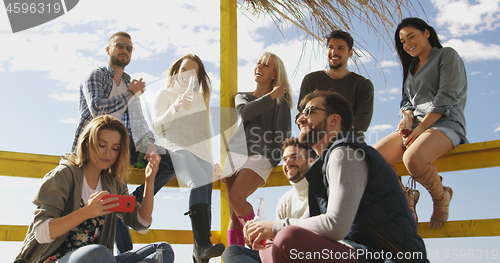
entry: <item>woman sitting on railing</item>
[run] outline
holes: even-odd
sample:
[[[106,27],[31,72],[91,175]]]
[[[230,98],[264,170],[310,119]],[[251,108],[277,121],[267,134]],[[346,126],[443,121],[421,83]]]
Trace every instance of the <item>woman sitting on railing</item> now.
[[[211,90],[211,83],[202,61],[197,55],[187,54],[175,61],[165,73],[166,83],[157,94],[153,108],[153,128],[160,145],[169,150],[177,178],[191,189],[189,199],[189,212],[193,233],[193,262],[207,262],[211,258],[220,256],[226,247],[221,243],[213,245],[210,239],[211,233],[211,215],[213,168],[213,159],[210,146],[211,139],[209,105]]]
[[[103,115],[92,120],[80,135],[76,152],[63,156],[58,167],[48,173],[34,198],[33,203],[37,206],[34,219],[29,228],[21,250],[16,258],[16,262],[44,263],[51,262],[105,263],[114,262],[136,263],[142,261],[148,261],[159,247],[163,250],[163,262],[173,262],[174,256],[171,246],[164,242],[147,245],[139,249],[114,256],[113,249],[117,216],[121,217],[126,224],[137,230],[147,229],[151,225],[154,199],[154,182],[161,156],[155,154],[151,155],[145,173],[145,188],[142,204],[135,202],[133,212],[126,213],[107,211],[117,207],[118,203],[108,204],[118,199],[114,197],[104,197],[109,194],[129,196],[125,178],[128,172],[129,158],[129,142],[127,129],[119,120],[108,115]]]
[[[460,143],[467,143],[464,111],[467,94],[467,84],[465,67],[463,61],[455,50],[449,47],[443,48],[438,38],[436,31],[424,21],[418,18],[406,18],[398,26],[395,33],[395,45],[403,67],[403,93],[400,110],[402,119],[398,126],[399,131],[394,132],[378,142],[374,146],[390,164],[402,160],[412,178],[423,185],[432,196],[434,208],[429,224],[430,228],[440,228],[448,219],[448,207],[453,194],[452,188],[442,186],[442,180],[432,162]],[[414,204],[416,203],[415,196],[407,194],[410,210],[417,220]],[[406,128],[404,119],[409,120]]]
[[[291,92],[285,67],[281,59],[273,53],[265,52],[259,57],[254,70],[254,79],[257,85],[253,92],[241,92],[235,95],[236,108],[241,118],[241,124],[227,146],[229,151],[224,165],[221,181],[227,185],[228,199],[230,206],[230,217],[228,235],[228,244],[245,245],[243,238],[242,223],[254,219],[253,206],[246,199],[260,186],[264,185],[272,170],[281,160],[281,150],[282,142],[287,138],[291,137],[291,116],[290,112],[291,98]]]

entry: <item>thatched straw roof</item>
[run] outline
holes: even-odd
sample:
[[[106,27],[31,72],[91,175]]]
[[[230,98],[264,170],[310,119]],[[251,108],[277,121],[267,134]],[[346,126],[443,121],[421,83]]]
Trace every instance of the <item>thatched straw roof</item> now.
[[[256,15],[264,13],[272,17],[277,25],[287,24],[291,23],[299,28],[320,42],[324,42],[324,37],[334,29],[340,29],[349,32],[354,35],[351,31],[353,22],[365,24],[376,33],[386,40],[390,39],[395,27],[403,17],[403,14],[414,13],[414,4],[421,6],[416,0],[400,0],[243,0],[241,7]],[[388,44],[394,45],[389,40]]]

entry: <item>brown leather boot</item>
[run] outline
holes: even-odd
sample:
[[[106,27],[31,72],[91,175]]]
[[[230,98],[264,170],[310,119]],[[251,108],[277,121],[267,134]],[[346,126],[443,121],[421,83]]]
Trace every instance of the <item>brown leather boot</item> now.
[[[453,192],[451,188],[443,186],[442,181],[442,177],[438,175],[437,170],[435,166],[429,163],[429,169],[423,175],[416,177],[412,176],[415,180],[422,184],[428,191],[431,195],[433,202],[433,213],[429,223],[429,227],[437,229],[443,225],[448,220],[449,214],[449,204],[453,195]]]
[[[418,216],[416,212],[416,205],[419,199],[420,194],[418,190],[415,189],[416,185],[415,180],[412,179],[414,178],[410,178],[409,185],[411,186],[404,187],[404,192],[407,199],[409,212],[410,211],[412,213],[415,220],[418,224]]]

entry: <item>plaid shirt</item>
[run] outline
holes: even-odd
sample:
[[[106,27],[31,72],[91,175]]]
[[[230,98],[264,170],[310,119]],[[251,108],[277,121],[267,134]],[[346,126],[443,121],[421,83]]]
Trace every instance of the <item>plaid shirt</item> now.
[[[121,120],[127,128],[137,146],[146,133],[151,139],[155,137],[149,129],[148,125],[144,118],[141,107],[139,96],[130,97],[128,92],[110,98],[109,96],[113,87],[114,70],[109,66],[106,67],[101,67],[91,72],[80,86],[80,91],[79,114],[80,118],[78,126],[76,130],[72,148],[72,152],[75,152],[79,136],[85,127],[94,117],[113,113],[127,107]],[[129,87],[131,77],[125,71],[122,76],[122,80],[125,81],[126,86]]]

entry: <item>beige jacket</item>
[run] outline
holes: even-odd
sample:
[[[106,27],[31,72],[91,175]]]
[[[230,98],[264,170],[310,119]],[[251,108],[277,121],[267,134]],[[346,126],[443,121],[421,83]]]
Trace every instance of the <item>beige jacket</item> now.
[[[66,237],[65,235],[56,238],[52,243],[40,244],[36,241],[34,234],[34,228],[50,218],[56,218],[65,216],[79,209],[82,193],[83,180],[84,176],[82,167],[77,167],[70,164],[63,155],[58,167],[57,167],[45,175],[41,186],[35,196],[33,202],[36,206],[35,215],[33,221],[30,225],[21,250],[15,259],[21,262],[31,262],[35,263],[42,262],[45,258],[49,256],[62,244]],[[137,201],[133,213],[112,213],[107,215],[105,219],[101,234],[98,238],[98,243],[103,245],[113,251],[116,226],[116,215],[122,218],[125,224],[130,226],[137,231],[146,228],[138,222],[137,213],[140,205]],[[112,194],[129,195],[127,186],[109,174],[101,175],[101,181],[103,189],[108,191]]]

